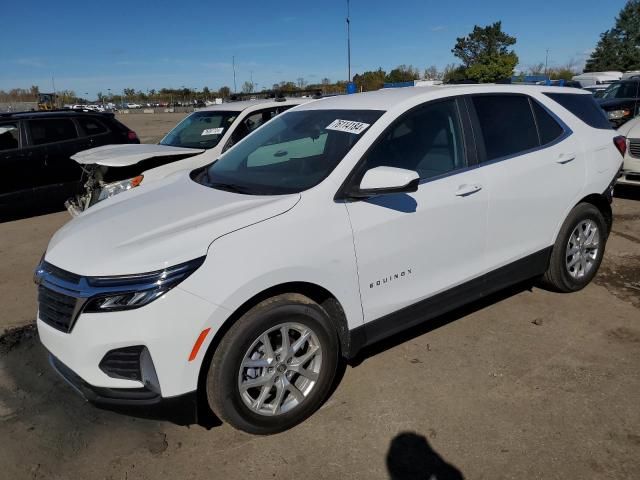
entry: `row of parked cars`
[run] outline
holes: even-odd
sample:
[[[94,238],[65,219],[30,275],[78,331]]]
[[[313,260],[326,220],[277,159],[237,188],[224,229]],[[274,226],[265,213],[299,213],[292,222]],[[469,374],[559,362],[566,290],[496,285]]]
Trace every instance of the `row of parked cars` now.
[[[113,113],[105,113],[96,109],[78,108],[70,111],[33,112],[0,114],[0,157],[6,167],[0,192],[0,218],[14,218],[22,212],[44,202],[61,206],[63,201],[71,213],[75,215],[104,199],[131,188],[181,169],[193,168],[212,162],[246,135],[272,117],[294,106],[312,100],[308,98],[242,101],[210,106],[188,116],[162,139],[158,145],[127,145],[140,143],[136,134],[116,119]],[[604,96],[596,100],[614,128],[620,128],[631,119],[640,114],[640,78],[631,78],[610,84]],[[629,139],[630,146],[621,182],[632,183],[637,182],[640,171],[635,165],[637,153],[636,141],[640,136],[633,122],[620,131]]]
[[[239,429],[256,434],[275,433],[292,427],[310,416],[329,396],[341,360],[353,358],[367,345],[512,284],[533,281],[558,292],[573,292],[587,286],[598,270],[612,222],[611,195],[629,144],[612,126],[589,93],[557,86],[458,85],[441,87],[410,87],[321,99],[261,100],[218,105],[189,115],[156,145],[133,145],[137,138],[111,116],[89,113],[48,114],[50,120],[68,119],[69,141],[96,139],[101,135],[82,126],[89,120],[100,123],[112,136],[121,131],[120,145],[103,145],[71,155],[84,176],[84,189],[67,206],[76,217],[54,235],[34,275],[38,288],[38,331],[54,369],[87,398],[99,404],[149,405],[187,397]],[[20,116],[0,120],[18,150],[33,145],[36,118]]]

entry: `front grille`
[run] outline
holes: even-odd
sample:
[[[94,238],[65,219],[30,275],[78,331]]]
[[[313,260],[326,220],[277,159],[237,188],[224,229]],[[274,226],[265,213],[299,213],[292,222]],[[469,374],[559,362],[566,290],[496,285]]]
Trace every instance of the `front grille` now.
[[[73,324],[75,310],[77,299],[73,297],[55,291],[39,285],[38,292],[39,318],[52,327],[64,332],[69,332]]]
[[[107,353],[100,362],[99,367],[104,373],[113,378],[117,378],[142,381],[140,361],[140,357],[144,347],[142,346],[131,346],[112,350]]]
[[[629,152],[630,156],[637,158],[640,158],[640,139],[630,139],[629,142]]]
[[[47,262],[42,262],[41,267],[42,271],[52,276],[62,280],[76,284],[78,284],[81,278],[81,276],[67,271],[59,268]]]

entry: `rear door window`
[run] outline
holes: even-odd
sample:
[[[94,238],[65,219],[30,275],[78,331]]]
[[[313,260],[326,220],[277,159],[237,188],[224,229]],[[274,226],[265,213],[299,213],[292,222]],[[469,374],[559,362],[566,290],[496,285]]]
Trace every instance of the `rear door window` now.
[[[588,125],[594,128],[608,130],[612,128],[604,112],[596,102],[592,95],[585,94],[565,93],[545,93],[545,95],[559,104]]]
[[[28,124],[31,136],[31,141],[33,145],[39,145],[49,143],[59,142],[74,139],[78,137],[75,125],[71,119],[39,119],[37,120],[29,120]]]
[[[18,122],[2,122],[0,125],[0,151],[6,151],[15,149],[19,148],[20,143],[19,126]]]
[[[97,119],[89,117],[79,117],[75,120],[77,120],[84,133],[89,136],[102,134],[108,132],[107,127],[101,122]]]
[[[539,140],[535,122],[528,97],[523,95],[486,95],[474,96],[472,100],[477,114],[486,151],[486,162],[504,157],[516,155],[539,146]]]

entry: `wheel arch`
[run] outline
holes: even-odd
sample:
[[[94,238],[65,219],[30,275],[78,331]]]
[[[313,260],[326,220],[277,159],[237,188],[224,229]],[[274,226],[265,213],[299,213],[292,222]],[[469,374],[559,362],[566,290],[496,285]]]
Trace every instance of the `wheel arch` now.
[[[576,206],[581,203],[588,203],[593,205],[600,211],[604,218],[607,226],[607,235],[611,232],[613,221],[613,214],[612,210],[611,205],[607,198],[604,194],[590,194],[579,201]]]
[[[309,298],[319,305],[326,311],[334,326],[339,339],[341,355],[347,355],[350,350],[350,332],[346,316],[341,304],[334,295],[322,286],[307,282],[287,282],[270,287],[256,294],[244,303],[232,313],[216,332],[209,345],[202,361],[198,378],[198,388],[199,396],[204,390],[206,377],[211,360],[222,339],[234,323],[253,307],[268,298],[287,293],[295,293],[303,295]]]

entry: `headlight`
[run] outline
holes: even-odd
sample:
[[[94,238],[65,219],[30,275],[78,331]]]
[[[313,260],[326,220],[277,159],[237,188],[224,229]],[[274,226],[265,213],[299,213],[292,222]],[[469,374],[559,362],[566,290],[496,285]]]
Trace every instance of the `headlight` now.
[[[615,120],[624,118],[630,115],[631,113],[632,112],[628,109],[622,109],[620,110],[615,110],[609,111],[607,112],[607,116],[609,120]]]
[[[142,182],[144,176],[141,175],[125,180],[111,183],[104,185],[100,191],[98,198],[98,202],[111,197],[118,194],[136,187]]]
[[[166,293],[184,280],[203,264],[205,256],[162,270],[148,273],[132,275],[101,277],[87,277],[87,281],[93,293],[84,306],[83,312],[92,313],[125,310],[138,308],[148,304]]]

